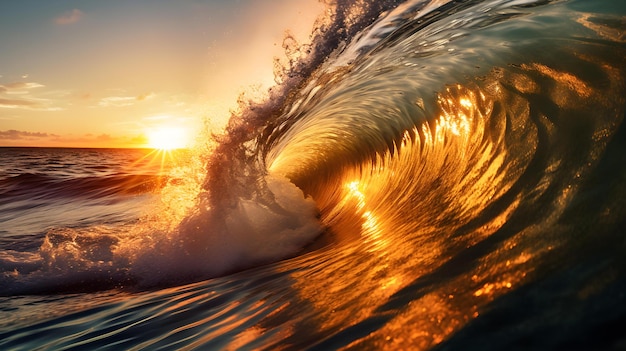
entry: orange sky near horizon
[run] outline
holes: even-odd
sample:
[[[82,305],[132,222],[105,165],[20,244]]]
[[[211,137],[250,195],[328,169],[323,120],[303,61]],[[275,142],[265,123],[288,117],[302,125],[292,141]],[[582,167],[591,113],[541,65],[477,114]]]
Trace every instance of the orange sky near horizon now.
[[[315,20],[325,9],[317,0],[244,0],[236,2],[210,1],[184,1],[170,2],[162,0],[130,2],[72,1],[45,4],[32,0],[0,3],[0,146],[109,147],[149,147],[149,135],[159,135],[156,131],[175,128],[192,144],[207,127],[219,130],[227,120],[231,109],[235,108],[238,95],[245,91],[264,91],[273,84],[273,58],[283,54],[281,45],[286,29],[292,32],[302,41],[307,41]]]

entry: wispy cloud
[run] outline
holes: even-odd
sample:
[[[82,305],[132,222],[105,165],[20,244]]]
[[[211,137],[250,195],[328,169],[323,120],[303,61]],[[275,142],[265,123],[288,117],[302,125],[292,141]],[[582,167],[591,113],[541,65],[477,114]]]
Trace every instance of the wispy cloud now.
[[[1,98],[0,96],[0,108],[36,108],[41,107],[37,102],[26,99],[11,99]]]
[[[81,10],[77,9],[73,9],[73,10],[67,12],[54,19],[55,23],[59,25],[66,25],[75,23],[79,21],[84,15],[84,14]]]
[[[14,82],[3,85],[0,85],[0,94],[4,93],[5,94],[13,95],[22,94],[28,94],[30,89],[40,88],[45,86],[35,82]]]
[[[59,137],[58,135],[46,133],[38,132],[33,132],[14,130],[7,130],[3,131],[0,131],[0,140],[35,140],[40,139],[55,138]]]
[[[0,109],[23,109],[45,111],[59,111],[64,109],[57,106],[58,104],[58,99],[53,99],[37,97],[33,96],[32,90],[45,87],[43,84],[35,82],[11,82],[13,83],[0,84]],[[44,91],[43,94],[48,96],[52,93]]]
[[[30,90],[44,87],[44,85],[36,82],[11,82],[13,83],[0,84],[0,108],[17,109],[24,109],[48,111],[55,111],[62,110],[61,108],[53,106],[52,101],[48,99],[36,98],[32,96]]]
[[[149,93],[147,94],[143,94],[136,96],[113,96],[107,97],[100,99],[98,105],[101,107],[121,107],[133,105],[137,102],[148,100],[154,97],[156,95],[153,93]]]
[[[13,83],[3,84],[5,85],[0,85],[0,92],[9,92],[17,90],[28,90],[36,88],[45,87],[42,84],[34,82],[11,82]]]
[[[133,105],[135,101],[135,97],[117,96],[110,96],[112,97],[107,97],[103,98],[99,101],[98,105],[102,107],[120,107]]]

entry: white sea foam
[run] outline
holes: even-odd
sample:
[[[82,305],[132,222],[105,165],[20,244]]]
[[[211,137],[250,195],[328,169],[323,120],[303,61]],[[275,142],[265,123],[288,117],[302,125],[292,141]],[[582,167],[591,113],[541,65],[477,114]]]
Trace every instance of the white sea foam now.
[[[223,209],[212,208],[205,210],[198,210],[180,224],[174,232],[151,241],[135,242],[131,245],[121,246],[117,253],[120,257],[131,256],[130,271],[132,275],[139,278],[142,285],[153,285],[192,279],[211,277],[255,265],[279,260],[295,254],[316,237],[323,229],[317,217],[316,203],[285,178],[277,176],[267,176],[265,181],[275,200],[269,203],[239,197],[233,206]]]
[[[172,228],[171,223],[154,219],[160,217],[166,217],[165,213],[159,213],[134,224],[115,226],[97,226],[80,229],[60,228],[51,229],[47,234],[39,250],[32,252],[0,251],[0,295],[13,294],[94,290],[137,285],[144,287],[175,284],[209,278],[258,265],[283,259],[296,254],[322,231],[315,202],[287,179],[279,176],[267,176],[263,181],[270,195],[261,200],[254,200],[241,195],[227,208],[211,208],[202,210],[199,204],[187,218]]]

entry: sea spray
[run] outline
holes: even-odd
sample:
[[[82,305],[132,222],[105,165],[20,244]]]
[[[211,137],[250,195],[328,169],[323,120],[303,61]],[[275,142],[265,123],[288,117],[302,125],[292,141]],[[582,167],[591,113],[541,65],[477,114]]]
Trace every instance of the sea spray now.
[[[168,285],[178,282],[186,282],[220,275],[256,265],[286,258],[296,253],[320,234],[323,228],[319,221],[316,206],[311,198],[305,198],[302,192],[285,178],[274,176],[267,176],[264,180],[271,195],[271,199],[248,198],[243,195],[229,202],[227,206],[196,209],[182,221],[175,231],[156,238],[149,248],[141,246],[139,254],[135,254],[131,262],[130,275],[139,279],[140,286]]]

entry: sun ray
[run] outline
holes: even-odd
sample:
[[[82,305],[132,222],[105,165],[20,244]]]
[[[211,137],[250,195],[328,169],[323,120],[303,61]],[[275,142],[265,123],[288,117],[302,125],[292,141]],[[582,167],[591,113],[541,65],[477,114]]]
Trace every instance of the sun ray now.
[[[182,128],[169,126],[162,126],[147,131],[148,145],[152,148],[162,150],[169,150],[187,148],[189,139],[186,130]]]

